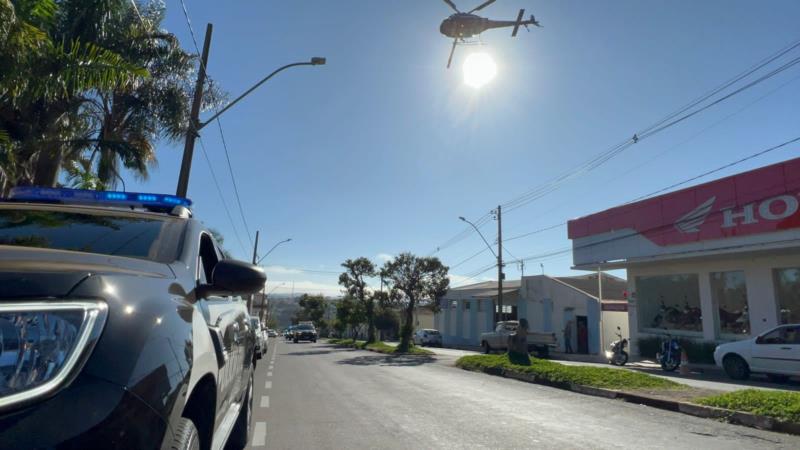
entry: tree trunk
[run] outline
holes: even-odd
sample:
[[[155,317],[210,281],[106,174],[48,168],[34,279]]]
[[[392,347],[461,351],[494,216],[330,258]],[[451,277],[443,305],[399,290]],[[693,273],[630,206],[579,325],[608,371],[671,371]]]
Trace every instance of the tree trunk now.
[[[400,353],[409,351],[411,338],[413,331],[413,313],[415,305],[415,298],[409,298],[409,303],[405,312],[405,320],[401,329],[401,339],[398,349]]]
[[[375,334],[376,334],[375,330],[374,309],[374,302],[370,301],[366,305],[367,322],[368,330],[367,343],[371,343],[375,342]]]
[[[40,151],[37,160],[34,176],[33,184],[37,186],[55,187],[57,182],[63,157],[63,153],[60,148],[50,149],[45,148]]]

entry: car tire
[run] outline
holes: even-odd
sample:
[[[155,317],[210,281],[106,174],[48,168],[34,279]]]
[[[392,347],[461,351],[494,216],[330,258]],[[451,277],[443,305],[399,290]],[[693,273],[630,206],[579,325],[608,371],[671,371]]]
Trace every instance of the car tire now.
[[[484,341],[482,342],[483,352],[484,354],[488,354],[491,353],[491,348],[488,342]]]
[[[200,437],[197,428],[191,420],[187,418],[180,418],[175,429],[172,441],[168,448],[171,450],[200,450]]]
[[[293,343],[298,343],[299,341],[299,340],[295,338],[293,341]]]
[[[745,380],[749,378],[750,372],[749,367],[744,359],[737,355],[728,355],[723,360],[723,367],[727,375],[734,380]]]
[[[253,395],[253,375],[251,374],[244,401],[235,425],[228,439],[227,448],[239,450],[245,448],[249,441],[251,427]]]

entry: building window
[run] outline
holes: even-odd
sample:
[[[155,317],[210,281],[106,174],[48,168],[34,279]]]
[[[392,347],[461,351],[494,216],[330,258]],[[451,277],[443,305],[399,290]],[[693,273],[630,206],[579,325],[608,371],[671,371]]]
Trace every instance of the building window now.
[[[782,269],[776,269],[773,271],[776,297],[778,303],[779,317],[778,319],[780,324],[800,323],[800,268],[786,268]]]
[[[712,299],[717,313],[717,322],[720,334],[748,334],[750,330],[747,296],[746,289],[745,276],[743,271],[731,271],[727,272],[711,272],[710,277]]]
[[[464,301],[463,304],[463,311],[469,311],[471,306],[470,303],[470,301]]]
[[[679,274],[677,275],[653,276],[636,277],[636,289],[638,297],[638,305],[640,328],[681,330],[685,331],[702,332],[702,327],[698,274]]]
[[[477,312],[482,312],[483,310],[483,301],[481,300],[477,300]]]
[[[503,304],[503,310],[502,312],[506,314],[511,314],[512,312],[512,305]],[[495,312],[498,313],[500,312],[499,305],[495,305]]]
[[[452,300],[451,303],[451,309],[455,309],[457,308],[457,304],[458,304],[457,300]]]

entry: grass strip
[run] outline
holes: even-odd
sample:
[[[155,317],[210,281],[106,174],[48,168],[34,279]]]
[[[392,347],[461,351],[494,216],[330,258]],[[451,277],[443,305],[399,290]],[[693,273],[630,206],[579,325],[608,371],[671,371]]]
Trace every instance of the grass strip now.
[[[776,391],[771,391],[752,389],[747,389],[701,398],[694,401],[699,404],[766,416],[789,422],[800,423],[800,392]]]
[[[419,355],[433,355],[434,353],[422,348],[415,346],[411,347],[408,352],[403,353],[397,352],[397,347],[386,344],[384,342],[378,341],[368,344],[364,341],[359,341],[351,339],[327,339],[330,344],[368,350],[384,354],[396,354]]]
[[[633,371],[598,367],[565,365],[543,359],[531,358],[531,366],[514,364],[509,361],[508,356],[504,355],[472,355],[459,358],[455,364],[459,367],[466,370],[490,372],[511,371],[535,375],[537,379],[547,383],[558,384],[573,384],[598,388],[626,390],[657,389],[683,389],[684,385],[665,379]]]

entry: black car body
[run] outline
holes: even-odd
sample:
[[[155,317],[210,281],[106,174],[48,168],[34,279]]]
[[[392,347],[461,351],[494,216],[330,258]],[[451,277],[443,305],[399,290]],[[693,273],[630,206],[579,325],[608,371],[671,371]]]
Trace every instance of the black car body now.
[[[244,447],[249,431],[255,346],[244,301],[234,295],[255,291],[266,277],[253,266],[225,259],[210,233],[184,209],[177,208],[170,214],[99,206],[0,202],[0,373],[0,441],[3,448],[171,448],[196,427],[195,441],[201,449],[220,448],[227,443]],[[47,350],[54,343],[73,342],[72,350],[50,359],[59,376],[48,381],[25,350],[25,337]],[[8,375],[21,369],[29,379],[40,377],[39,384],[11,389]],[[65,353],[67,363],[57,364]]]
[[[306,324],[302,324],[294,327],[292,334],[292,338],[294,343],[301,341],[306,341],[317,342],[317,334],[316,330],[313,325]]]

